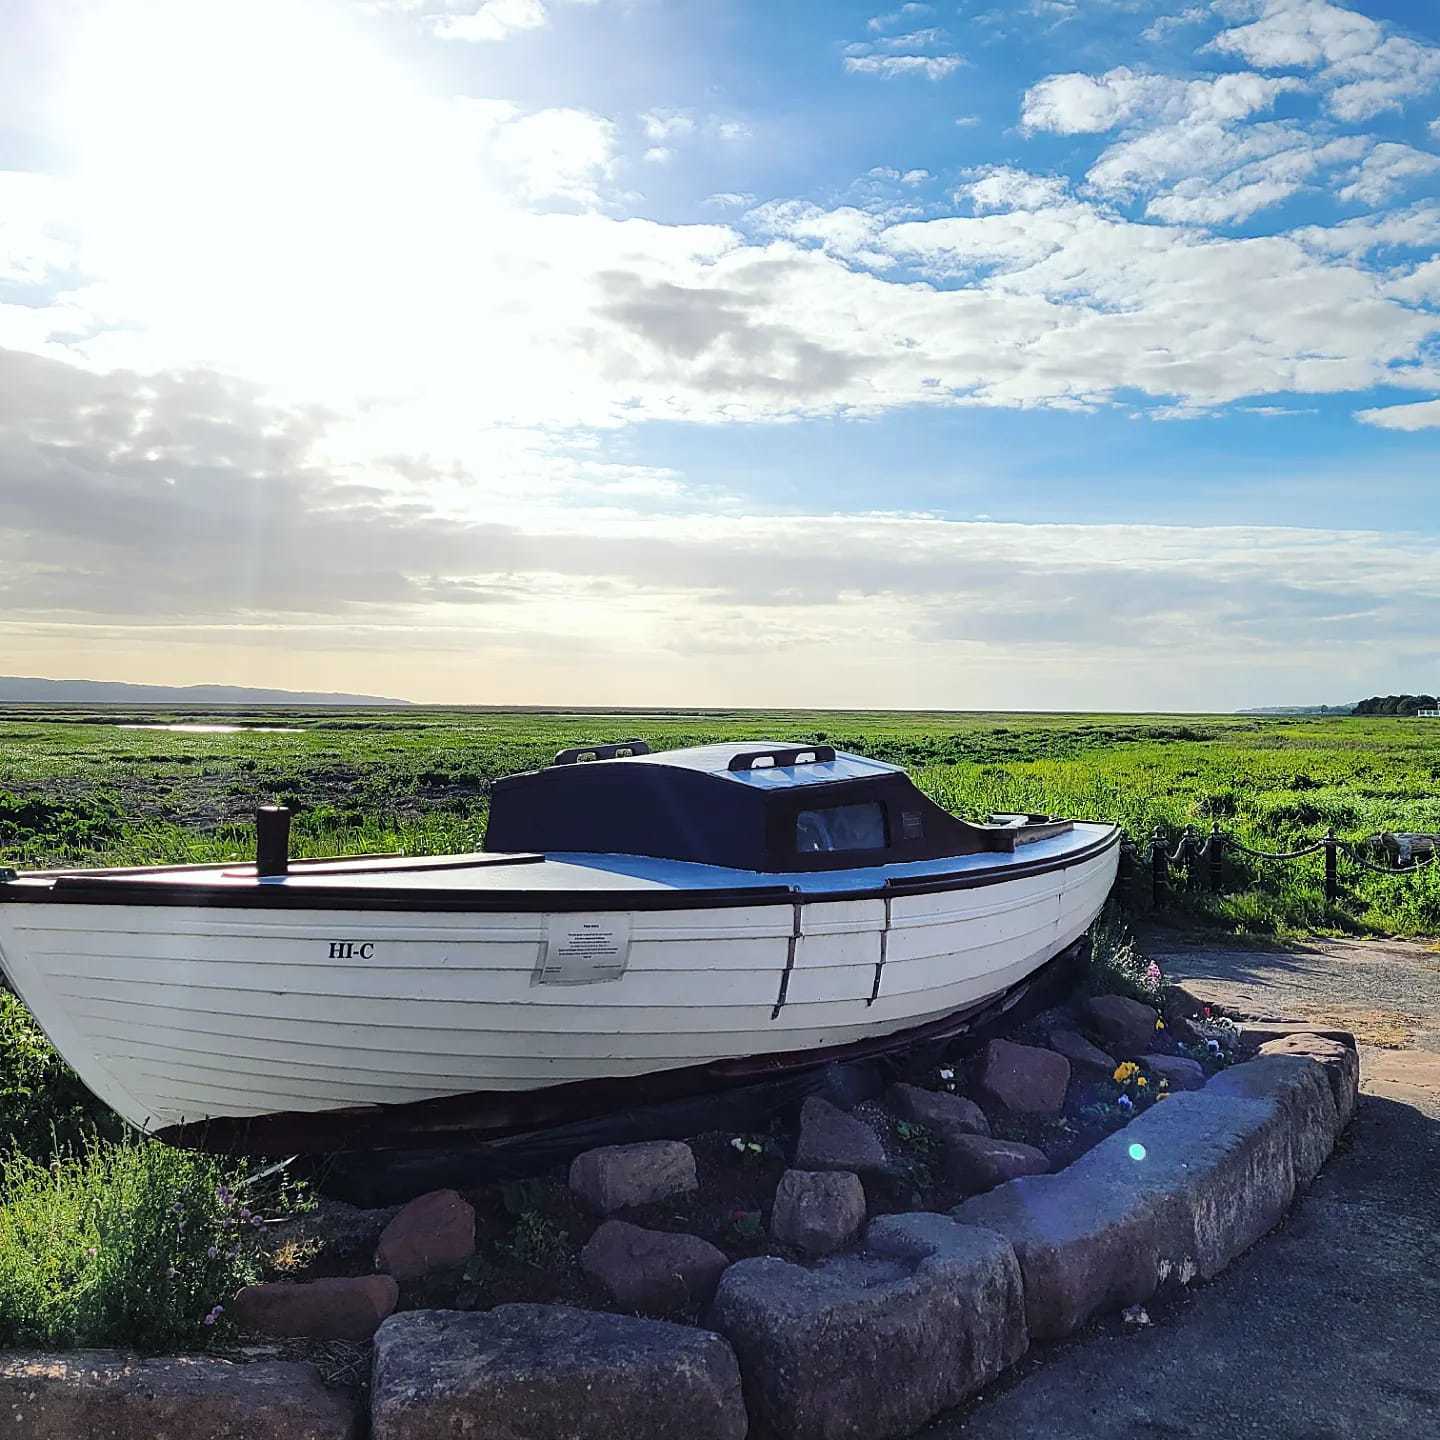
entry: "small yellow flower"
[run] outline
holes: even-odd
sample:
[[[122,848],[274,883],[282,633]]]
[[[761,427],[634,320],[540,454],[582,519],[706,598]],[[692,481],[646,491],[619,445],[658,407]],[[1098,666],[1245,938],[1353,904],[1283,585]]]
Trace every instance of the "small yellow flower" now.
[[[1137,1077],[1135,1082],[1137,1087],[1145,1087],[1148,1082],[1144,1076]]]
[[[1126,1061],[1119,1064],[1113,1073],[1112,1079],[1117,1083],[1124,1084],[1137,1074],[1139,1069],[1138,1065],[1130,1061]]]
[[[1157,1017],[1155,1026],[1156,1030],[1162,1030],[1166,1028],[1163,1019]]]

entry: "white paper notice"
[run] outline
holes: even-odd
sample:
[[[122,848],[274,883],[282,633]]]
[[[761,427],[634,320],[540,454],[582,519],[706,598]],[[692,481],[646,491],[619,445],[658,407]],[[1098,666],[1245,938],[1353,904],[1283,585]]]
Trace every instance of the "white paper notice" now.
[[[577,914],[558,914],[548,918],[546,937],[534,983],[570,985],[594,983],[621,978],[628,963],[631,935],[631,916],[627,914]]]

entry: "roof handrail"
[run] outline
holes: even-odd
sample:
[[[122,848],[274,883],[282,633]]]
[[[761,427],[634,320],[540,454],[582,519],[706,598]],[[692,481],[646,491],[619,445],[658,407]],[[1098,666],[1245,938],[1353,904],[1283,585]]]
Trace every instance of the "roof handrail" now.
[[[570,765],[600,760],[646,755],[651,753],[648,744],[639,738],[616,742],[588,744],[567,748],[558,752],[552,762],[552,766]]]
[[[828,745],[817,744],[805,746],[736,753],[729,762],[728,768],[731,772],[748,771],[759,768],[776,768],[835,761],[836,755],[835,749]]]

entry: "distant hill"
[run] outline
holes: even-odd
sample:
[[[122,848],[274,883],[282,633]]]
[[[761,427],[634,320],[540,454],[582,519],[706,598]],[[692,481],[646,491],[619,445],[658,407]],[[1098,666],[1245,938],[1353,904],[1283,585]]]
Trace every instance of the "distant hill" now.
[[[1243,715],[1349,715],[1358,712],[1355,701],[1335,705],[1285,706],[1260,707],[1241,710],[1235,713]]]
[[[58,680],[30,677],[0,677],[0,703],[99,704],[149,704],[191,706],[321,705],[384,706],[408,705],[413,702],[384,697],[341,693],[303,692],[217,685],[178,687],[83,680]]]
[[[1437,705],[1436,697],[1429,695],[1408,695],[1373,696],[1357,703],[1352,712],[1356,715],[1404,716],[1413,717],[1418,711],[1435,709]]]

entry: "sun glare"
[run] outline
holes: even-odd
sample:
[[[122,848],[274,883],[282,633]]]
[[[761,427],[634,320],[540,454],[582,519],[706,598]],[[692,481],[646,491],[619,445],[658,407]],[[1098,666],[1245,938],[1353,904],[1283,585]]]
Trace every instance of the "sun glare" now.
[[[431,100],[340,6],[262,0],[162,0],[158,3],[114,3],[95,14],[81,38],[63,107],[71,129],[77,180],[90,208],[84,241],[87,271],[105,279],[84,298],[114,324],[130,324],[154,337],[156,364],[174,355],[325,389],[358,384],[368,359],[366,333],[405,334],[414,291],[376,280],[415,270],[419,244],[451,229],[441,218],[454,210],[458,137],[447,135]],[[471,173],[470,204],[483,177]]]

